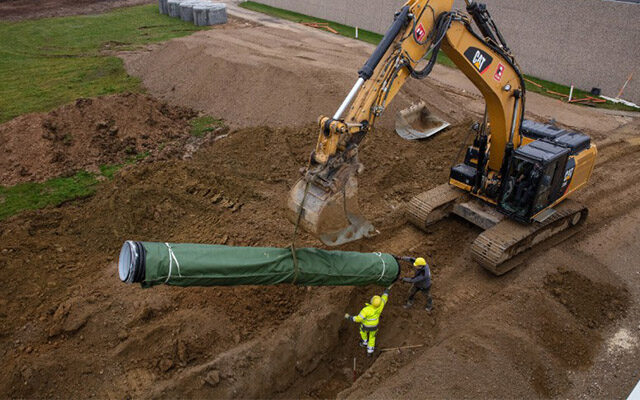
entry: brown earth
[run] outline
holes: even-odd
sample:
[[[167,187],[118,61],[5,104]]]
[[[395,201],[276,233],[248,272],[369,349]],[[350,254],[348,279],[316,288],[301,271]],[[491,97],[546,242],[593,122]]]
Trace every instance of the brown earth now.
[[[145,0],[0,0],[0,20],[4,20],[15,21],[19,20],[82,14],[93,14],[107,11],[114,8],[151,3],[153,1]]]
[[[61,175],[69,176],[80,170],[98,171],[100,165],[119,164],[141,153],[157,153],[161,145],[189,135],[190,127],[189,121],[197,115],[194,111],[183,107],[169,106],[146,95],[136,94],[120,94],[91,99],[79,99],[48,113],[37,113],[20,116],[0,126],[0,139],[6,156],[0,158],[0,185],[9,185],[30,181],[38,182]]]
[[[300,288],[291,286],[214,288],[161,287],[145,290],[118,282],[115,259],[124,239],[286,247],[292,240],[292,226],[285,218],[284,201],[315,141],[314,113],[331,113],[350,84],[352,72],[361,63],[348,53],[366,54],[367,46],[306,28],[256,17],[257,33],[245,28],[206,31],[125,57],[155,96],[219,116],[240,129],[201,148],[189,158],[128,165],[111,181],[103,183],[94,197],[43,210],[28,211],[0,223],[0,353],[4,373],[0,380],[0,393],[4,397],[327,398],[618,398],[627,396],[637,379],[638,346],[614,347],[611,339],[622,330],[637,339],[640,331],[640,277],[636,260],[640,257],[640,119],[575,108],[530,95],[530,116],[541,120],[557,114],[560,122],[588,131],[600,150],[591,184],[575,197],[589,206],[590,216],[584,229],[569,240],[530,253],[528,263],[497,279],[472,262],[468,246],[480,230],[457,218],[444,220],[425,233],[408,224],[402,216],[402,204],[416,194],[444,182],[472,118],[480,118],[481,100],[464,88],[464,78],[443,70],[443,77],[461,82],[459,87],[437,81],[410,82],[398,104],[422,97],[455,126],[425,141],[404,141],[391,131],[394,109],[390,109],[362,148],[361,159],[366,168],[360,179],[361,207],[381,233],[371,239],[347,245],[342,249],[426,256],[433,268],[435,309],[431,315],[421,310],[421,298],[412,311],[401,308],[409,287],[396,284],[382,318],[378,346],[424,345],[418,348],[380,353],[368,360],[357,343],[357,328],[342,319],[344,312],[355,313],[378,288]],[[324,56],[292,64],[286,62],[302,52]],[[297,245],[319,246],[317,240],[301,232]],[[281,63],[267,74],[260,66]],[[180,60],[184,66],[179,75],[173,71]],[[358,380],[352,381],[355,357]],[[276,127],[298,121],[294,127]]]

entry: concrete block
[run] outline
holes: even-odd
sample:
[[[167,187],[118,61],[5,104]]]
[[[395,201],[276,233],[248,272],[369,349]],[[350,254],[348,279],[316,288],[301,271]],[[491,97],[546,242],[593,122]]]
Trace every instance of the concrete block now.
[[[226,4],[220,3],[209,3],[205,2],[194,5],[192,11],[193,21],[195,25],[200,26],[223,24],[227,22]]]
[[[167,5],[168,15],[176,18],[180,17],[180,6],[181,0],[167,0]]]
[[[209,25],[223,24],[227,22],[227,16],[226,5],[222,3],[213,3],[213,6],[209,8],[208,13],[208,19]]]
[[[158,0],[159,10],[160,14],[168,14],[168,8],[167,1],[169,0]]]
[[[196,3],[192,1],[184,1],[182,2],[181,2],[179,7],[180,13],[180,17],[183,21],[192,22],[193,22],[193,8]]]

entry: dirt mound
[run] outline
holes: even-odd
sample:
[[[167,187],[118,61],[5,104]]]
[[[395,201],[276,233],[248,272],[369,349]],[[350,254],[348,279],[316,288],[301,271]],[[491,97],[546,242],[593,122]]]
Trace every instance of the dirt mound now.
[[[136,94],[122,94],[89,99],[79,99],[48,113],[27,114],[0,125],[0,138],[6,155],[0,159],[0,185],[9,185],[29,181],[41,181],[61,175],[69,176],[80,170],[98,171],[100,165],[121,163],[139,154],[156,152],[161,144],[189,134],[189,120],[196,115],[193,111],[182,107],[169,106],[146,95]]]
[[[81,14],[92,14],[106,11],[115,8],[150,3],[150,0],[43,0],[5,0],[0,2],[0,20],[5,20],[14,21],[18,20],[61,16]]]
[[[103,184],[94,197],[58,208],[26,212],[0,224],[0,264],[6,272],[0,280],[8,296],[2,321],[2,346],[8,373],[1,383],[1,392],[13,396],[34,396],[56,388],[55,396],[107,391],[118,396],[140,393],[161,381],[167,393],[194,390],[193,383],[207,378],[211,368],[200,369],[206,360],[233,360],[262,365],[290,360],[246,360],[241,343],[261,354],[266,340],[308,340],[300,356],[307,361],[292,369],[272,390],[283,391],[298,377],[298,370],[307,371],[337,344],[331,336],[321,343],[312,340],[323,326],[313,324],[298,328],[278,328],[284,324],[298,325],[302,322],[287,322],[302,305],[318,310],[316,291],[286,286],[255,288],[245,287],[208,289],[202,288],[179,289],[166,287],[145,291],[119,283],[113,261],[125,239],[251,245],[288,246],[293,230],[284,213],[285,200],[313,146],[317,132],[314,125],[297,129],[256,128],[239,130],[204,147],[187,160],[175,159],[126,166],[109,182]],[[370,170],[361,180],[362,204],[381,230],[396,225],[400,201],[444,179],[451,155],[439,149],[452,147],[466,133],[466,123],[424,142],[406,142],[390,131],[376,131],[378,145],[363,148],[361,160]],[[220,394],[241,388],[247,397],[257,396],[266,387],[258,381],[248,385],[246,378],[224,376]],[[384,245],[363,243],[351,246],[366,251],[385,251]],[[297,245],[318,245],[314,239],[301,232]],[[345,312],[340,301],[324,311],[329,315]],[[396,178],[386,167],[392,164],[405,165]],[[124,376],[120,385],[107,387],[97,383],[117,380]],[[339,391],[349,384],[346,375],[333,390]],[[426,177],[420,183],[405,178],[412,174]],[[264,353],[263,357],[278,357],[283,351]],[[208,385],[191,393],[204,395]],[[276,329],[284,329],[282,336],[271,334]],[[428,173],[434,168],[439,172],[433,176]],[[236,375],[243,369],[230,368]],[[329,289],[320,290],[331,297]],[[274,342],[274,349],[284,346]]]
[[[264,125],[275,127],[298,126],[316,122],[320,115],[333,115],[357,79],[357,72],[373,50],[373,46],[360,42],[346,42],[345,38],[330,34],[319,36],[308,27],[283,25],[263,17],[259,25],[253,21],[200,32],[190,36],[151,47],[148,51],[122,54],[128,73],[139,77],[153,95],[175,104],[186,105],[213,115],[221,115],[233,127],[246,127]],[[453,123],[462,121],[468,114],[446,94],[436,88],[431,81],[410,80],[376,124],[380,128],[393,129],[396,112],[419,100],[427,100],[431,111]]]
[[[590,328],[600,328],[609,324],[618,319],[624,317],[629,306],[629,295],[626,289],[603,283],[594,282],[587,278],[573,271],[562,270],[556,273],[547,275],[544,282],[546,289],[573,315]]]

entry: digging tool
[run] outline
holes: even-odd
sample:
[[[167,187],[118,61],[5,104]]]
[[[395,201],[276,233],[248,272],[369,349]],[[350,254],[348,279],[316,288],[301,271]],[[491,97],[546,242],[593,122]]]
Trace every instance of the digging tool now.
[[[446,128],[451,124],[436,116],[431,113],[424,102],[421,102],[399,112],[396,119],[395,132],[401,137],[408,140],[424,139],[432,136]]]

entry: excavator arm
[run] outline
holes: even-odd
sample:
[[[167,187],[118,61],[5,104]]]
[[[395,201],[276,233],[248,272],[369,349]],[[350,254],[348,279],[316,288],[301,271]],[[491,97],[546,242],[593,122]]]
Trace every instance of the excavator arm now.
[[[485,98],[490,129],[485,117],[481,134],[485,139],[485,145],[478,157],[482,166],[479,170],[477,182],[489,182],[507,166],[504,160],[520,142],[519,130],[524,108],[524,86],[521,74],[502,37],[483,5],[467,1],[467,9],[481,34],[474,33],[469,16],[452,10],[453,0],[409,0],[396,15],[393,23],[371,56],[358,72],[359,78],[333,117],[320,116],[318,140],[303,178],[298,181],[291,192],[288,203],[290,220],[320,238],[326,245],[337,245],[372,235],[376,229],[358,212],[357,189],[357,172],[362,169],[357,157],[359,144],[373,128],[375,123],[409,77],[422,79],[430,73],[435,63],[438,52],[441,48],[456,65],[478,88]]]

